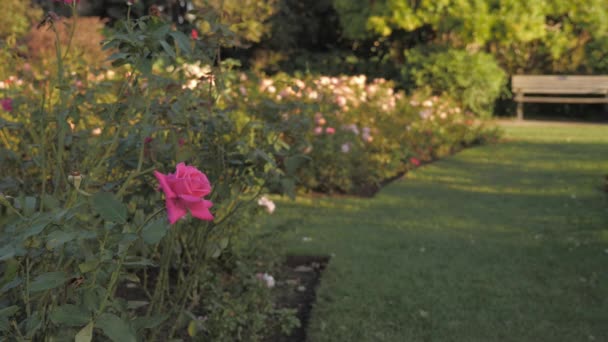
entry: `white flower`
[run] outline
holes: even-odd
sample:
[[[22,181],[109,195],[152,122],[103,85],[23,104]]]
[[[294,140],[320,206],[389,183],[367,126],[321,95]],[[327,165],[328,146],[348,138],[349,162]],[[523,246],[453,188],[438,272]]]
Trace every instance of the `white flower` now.
[[[256,278],[264,282],[265,284],[268,288],[272,288],[274,287],[276,283],[274,278],[273,276],[268,274],[269,273],[257,273],[256,276]]]
[[[263,196],[258,199],[258,205],[264,207],[266,211],[270,214],[271,214],[275,211],[276,207],[275,203],[271,200],[266,197],[267,196]]]
[[[344,153],[348,153],[350,150],[350,144],[348,143],[346,143],[341,146],[341,151]]]

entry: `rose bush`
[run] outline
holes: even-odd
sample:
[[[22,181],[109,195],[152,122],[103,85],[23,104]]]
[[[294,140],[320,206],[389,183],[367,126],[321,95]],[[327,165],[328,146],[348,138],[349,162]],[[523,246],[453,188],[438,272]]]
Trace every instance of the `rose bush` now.
[[[259,254],[238,244],[259,209],[256,200],[270,188],[281,191],[293,184],[293,177],[277,166],[299,154],[282,140],[283,125],[263,122],[254,116],[233,112],[217,105],[222,89],[214,76],[225,63],[216,59],[219,46],[189,38],[161,17],[149,16],[127,21],[104,42],[113,67],[89,65],[74,57],[70,44],[63,45],[54,17],[48,16],[45,24],[57,41],[56,68],[47,70],[29,65],[9,46],[3,52],[14,75],[2,75],[2,106],[0,126],[0,335],[12,340],[75,339],[79,341],[108,340],[164,340],[187,336],[230,341],[242,336],[259,341],[275,327],[287,329],[296,324],[290,311],[273,307],[268,288],[255,279],[255,274],[268,269],[258,265]],[[212,60],[216,66],[189,88],[189,76],[180,66],[200,60]],[[188,210],[195,218],[183,217]]]
[[[239,111],[259,114],[266,121],[299,128],[285,130],[283,140],[298,143],[294,145],[304,155],[282,166],[286,171],[294,165],[303,166],[297,174],[299,186],[306,191],[335,192],[369,195],[373,193],[386,181],[416,166],[421,162],[427,162],[455,152],[469,145],[495,140],[497,131],[485,128],[483,123],[473,113],[466,111],[455,101],[446,96],[440,97],[427,95],[422,91],[409,95],[394,90],[394,84],[384,79],[367,79],[365,75],[333,77],[308,75],[297,77],[281,74],[272,77],[241,74],[233,77],[223,106]],[[413,157],[419,163],[411,163]]]

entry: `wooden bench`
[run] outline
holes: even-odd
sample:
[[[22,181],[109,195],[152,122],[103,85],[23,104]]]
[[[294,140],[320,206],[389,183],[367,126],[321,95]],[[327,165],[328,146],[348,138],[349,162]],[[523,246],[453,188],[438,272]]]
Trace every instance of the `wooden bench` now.
[[[514,95],[514,99],[517,103],[517,119],[523,120],[523,103],[573,103],[592,104],[599,103],[608,104],[608,76],[585,76],[563,75],[514,75],[512,78],[512,91]],[[577,95],[572,97],[558,96],[537,96],[540,95]],[[528,96],[525,94],[531,94],[536,96]],[[583,95],[595,95],[593,96],[581,96]]]

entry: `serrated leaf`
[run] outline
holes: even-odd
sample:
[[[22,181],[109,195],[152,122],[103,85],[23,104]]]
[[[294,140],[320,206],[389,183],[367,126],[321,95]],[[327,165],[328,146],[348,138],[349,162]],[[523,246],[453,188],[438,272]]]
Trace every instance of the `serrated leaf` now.
[[[92,341],[94,324],[93,322],[90,322],[76,334],[75,338],[75,342],[88,342]]]
[[[115,342],[137,342],[136,338],[135,333],[129,324],[117,316],[109,313],[105,313],[98,318],[96,323],[96,327],[100,328],[106,336]]]
[[[166,219],[162,218],[149,223],[143,228],[142,233],[142,237],[144,241],[148,244],[155,244],[161,241],[166,234],[169,228],[169,226]]]
[[[126,223],[127,217],[127,207],[121,202],[115,198],[113,194],[106,192],[98,192],[92,196],[91,200],[91,204],[93,208],[100,216],[106,220],[118,223]]]
[[[58,272],[50,272],[42,274],[35,278],[30,285],[30,291],[35,292],[47,290],[55,288],[60,286],[64,284],[68,280],[66,274],[60,271]]]
[[[91,319],[89,312],[84,308],[71,304],[64,304],[66,305],[59,306],[53,309],[50,314],[50,318],[52,322],[58,325],[64,325],[72,327],[77,327],[87,323]]]
[[[67,232],[59,230],[54,231],[47,236],[46,248],[51,250],[61,246],[68,242],[73,240],[77,237],[77,233],[73,232]]]

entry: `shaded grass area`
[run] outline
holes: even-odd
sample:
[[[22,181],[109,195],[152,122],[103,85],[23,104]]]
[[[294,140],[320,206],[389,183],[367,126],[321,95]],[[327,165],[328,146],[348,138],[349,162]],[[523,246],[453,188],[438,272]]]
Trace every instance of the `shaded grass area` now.
[[[608,197],[601,189],[603,175],[608,171],[608,126],[570,125],[509,125],[505,127],[507,142],[468,150],[415,171],[384,189],[373,199],[341,198],[304,198],[295,202],[279,201],[277,211],[267,223],[284,241],[290,253],[331,255],[332,259],[321,280],[308,332],[308,341],[607,341],[608,335]]]

